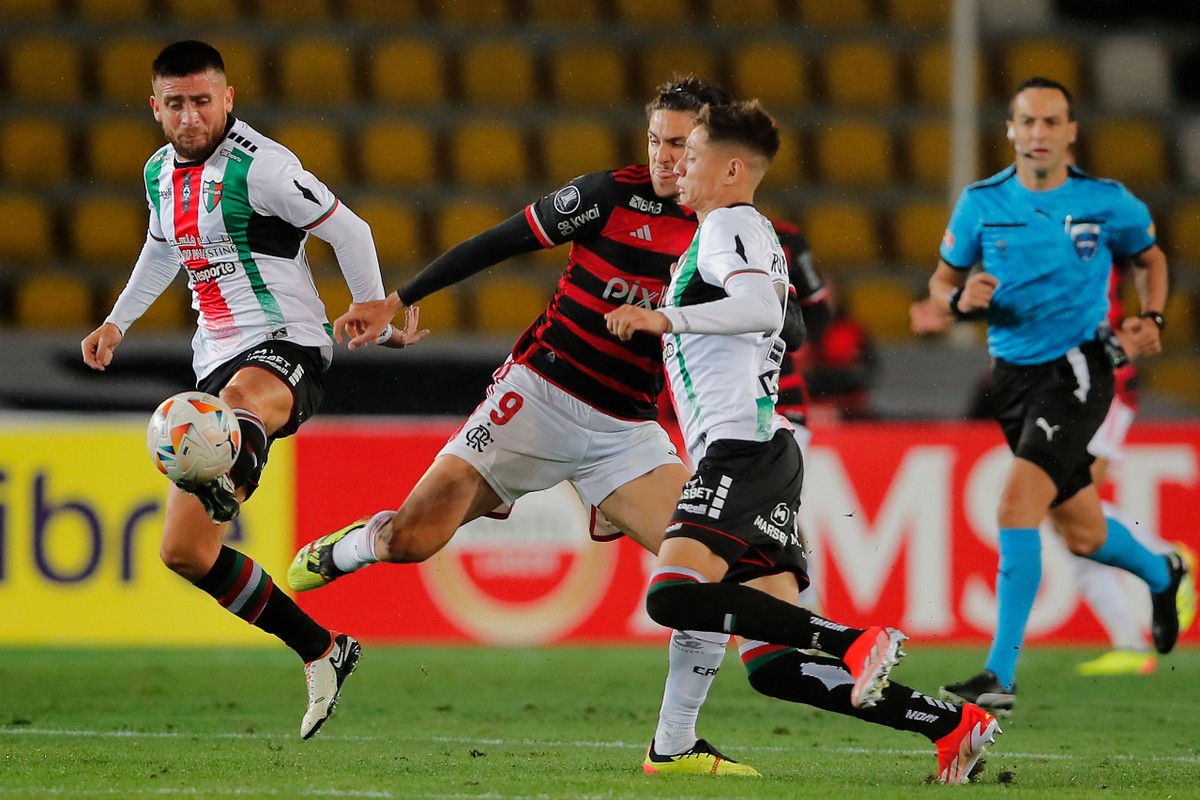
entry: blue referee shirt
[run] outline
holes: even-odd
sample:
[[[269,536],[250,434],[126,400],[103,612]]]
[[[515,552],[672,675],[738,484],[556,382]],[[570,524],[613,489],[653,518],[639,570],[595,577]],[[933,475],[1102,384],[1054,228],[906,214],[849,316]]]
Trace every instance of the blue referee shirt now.
[[[1066,183],[1049,191],[1029,191],[1017,179],[1014,165],[991,177],[967,187],[959,198],[941,244],[940,258],[956,269],[966,270],[982,259],[983,269],[1000,280],[987,313],[989,353],[1016,364],[1036,364],[1053,360],[1095,336],[1097,326],[1104,320],[1108,308],[1107,285],[1113,254],[1135,255],[1155,244],[1154,224],[1146,206],[1117,181],[1094,178],[1071,165]]]

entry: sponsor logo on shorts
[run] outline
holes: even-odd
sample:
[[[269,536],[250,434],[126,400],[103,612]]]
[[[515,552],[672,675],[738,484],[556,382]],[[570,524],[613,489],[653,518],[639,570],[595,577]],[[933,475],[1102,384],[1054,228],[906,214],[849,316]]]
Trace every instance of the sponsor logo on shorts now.
[[[289,375],[292,371],[292,364],[287,358],[266,348],[261,348],[253,351],[246,357],[245,362],[266,365],[284,375]]]
[[[484,449],[494,441],[494,438],[487,426],[480,424],[466,431],[463,438],[467,445],[477,452],[482,453]]]
[[[297,365],[296,369],[288,376],[288,381],[291,386],[295,387],[303,377],[304,373],[304,369],[302,365]]]

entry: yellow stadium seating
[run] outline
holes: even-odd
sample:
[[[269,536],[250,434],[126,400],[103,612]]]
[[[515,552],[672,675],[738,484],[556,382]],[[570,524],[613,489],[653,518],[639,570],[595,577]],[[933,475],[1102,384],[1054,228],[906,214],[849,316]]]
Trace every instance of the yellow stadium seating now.
[[[785,189],[794,186],[803,179],[803,142],[800,132],[786,128],[780,131],[780,148],[763,180],[763,186],[767,188],[778,188]]]
[[[887,18],[894,24],[905,28],[920,29],[949,29],[951,22],[952,0],[886,0]]]
[[[825,54],[822,60],[824,66],[826,97],[834,106],[851,109],[878,109],[895,107],[901,100],[898,54],[891,46],[871,41],[850,41],[832,46]]]
[[[161,128],[147,115],[135,117],[128,117],[101,121],[89,127],[87,134],[83,137],[87,147],[90,176],[98,181],[132,186],[144,191],[143,169],[148,158],[164,144]]]
[[[488,107],[523,107],[532,105],[536,98],[536,82],[533,58],[527,46],[518,42],[498,40],[488,40],[465,48],[458,59],[463,96],[468,103]]]
[[[1196,304],[1200,298],[1195,289],[1185,286],[1180,286],[1169,295],[1163,311],[1164,317],[1171,322],[1162,333],[1162,341],[1168,352],[1184,352],[1196,346],[1198,326],[1197,321],[1200,316],[1200,307]],[[1200,383],[1200,372],[1196,373],[1197,383]]]
[[[1165,158],[1166,144],[1158,124],[1148,119],[1136,118],[1108,119],[1090,124],[1081,130],[1080,138],[1086,142],[1086,163],[1080,161],[1083,168],[1095,175],[1120,181],[1134,187],[1158,186],[1167,180],[1167,170]]]
[[[691,11],[687,0],[655,0],[651,3],[644,0],[615,0],[614,5],[618,21],[625,25],[644,27],[673,26],[681,25],[689,19]]]
[[[612,108],[622,106],[628,99],[626,76],[626,59],[620,51],[604,44],[579,42],[562,47],[552,52],[549,57],[550,88],[556,101],[568,105]]]
[[[322,22],[331,18],[332,10],[327,0],[259,0],[253,3],[256,16],[264,21],[290,24]]]
[[[278,60],[282,98],[288,103],[303,106],[347,106],[355,100],[356,71],[353,54],[346,43],[340,40],[297,36],[286,39],[280,48]]]
[[[435,133],[423,124],[404,121],[382,121],[368,124],[361,134],[358,150],[361,160],[361,173],[368,182],[386,186],[429,186],[441,174],[441,170]]]
[[[29,37],[7,42],[8,84],[11,95],[18,100],[42,103],[79,100],[82,96],[83,72],[81,48],[68,39],[52,37]],[[148,66],[144,66],[143,77],[148,73]]]
[[[431,330],[433,336],[458,331],[464,327],[461,295],[463,290],[452,287],[438,291],[414,304],[419,310],[419,324],[421,328]],[[389,288],[396,284],[388,284]]]
[[[1020,41],[1010,46],[1004,54],[1002,61],[1002,78],[1005,95],[1005,102],[1023,80],[1036,75],[1055,79],[1069,88],[1077,102],[1082,94],[1080,65],[1076,49],[1066,42],[1046,39]]]
[[[496,206],[477,202],[460,202],[444,205],[436,217],[434,227],[434,238],[438,254],[494,226],[510,215]]]
[[[907,173],[915,181],[925,187],[942,187],[947,184],[951,163],[951,137],[950,122],[942,120],[916,123],[908,130],[906,139]]]
[[[872,122],[864,121],[831,122],[816,131],[816,146],[820,175],[824,181],[838,185],[864,187],[877,187],[891,184],[895,176],[893,145],[888,131]]]
[[[208,41],[221,52],[225,67],[228,84],[235,89],[235,109],[246,103],[263,103],[268,99],[267,84],[264,72],[264,57],[262,46],[255,42],[239,38],[227,38],[220,36],[215,36]]]
[[[717,62],[716,55],[712,50],[691,45],[656,42],[642,49],[640,61],[641,66],[639,86],[641,94],[648,100],[653,96],[657,87],[667,81],[675,74],[692,72],[704,78],[715,79]]]
[[[815,260],[823,267],[832,269],[870,267],[883,260],[873,212],[866,206],[854,204],[830,204],[812,207],[804,216],[805,223],[801,228],[806,232]]]
[[[344,156],[342,131],[332,125],[312,119],[299,118],[284,121],[273,127],[273,137],[296,155],[307,170],[336,191],[337,186],[346,183],[348,174]]]
[[[190,308],[190,294],[182,278],[176,278],[133,326],[137,331],[152,330],[173,330],[186,328],[195,323],[195,317]],[[118,280],[111,281],[106,285],[101,298],[101,307],[97,310],[102,318],[112,307],[126,283],[127,275]]]
[[[324,304],[328,321],[332,322],[339,316],[346,312],[352,300],[352,294],[344,279],[337,271],[337,266],[332,266],[331,270],[322,270],[322,275],[315,277],[314,282],[318,293]],[[332,274],[325,275],[326,271]]]
[[[515,127],[499,120],[486,122],[474,122],[460,127],[452,133],[450,152],[455,177],[459,182],[470,185],[486,187],[507,187],[524,182],[527,178],[529,160],[524,133]]]
[[[173,21],[210,24],[217,22],[236,22],[242,18],[242,3],[238,0],[166,0],[166,13]],[[227,60],[227,70],[229,65]]]
[[[525,11],[529,20],[537,25],[576,27],[600,22],[603,15],[601,7],[603,0],[578,0],[568,3],[557,0],[525,0]]]
[[[0,174],[5,180],[27,186],[49,186],[63,183],[69,178],[72,159],[72,152],[68,133],[63,123],[51,119],[18,117],[0,124]]]
[[[107,23],[127,23],[144,21],[150,16],[151,10],[150,0],[74,0],[74,15],[90,22]]]
[[[0,6],[0,20],[27,21],[52,19],[60,13],[56,3],[45,0],[6,0]]]
[[[1168,355],[1154,358],[1146,363],[1143,373],[1149,378],[1149,387],[1156,392],[1168,395],[1177,399],[1193,403],[1200,403],[1200,382],[1195,378],[1200,372],[1200,357],[1193,355]]]
[[[915,298],[907,286],[891,279],[855,280],[844,287],[852,315],[862,323],[872,338],[881,341],[907,340],[911,337],[909,314],[909,307]]]
[[[370,224],[382,268],[388,269],[417,262],[424,257],[420,215],[412,206],[392,200],[367,199],[354,202],[354,211]]]
[[[734,50],[731,56],[732,89],[738,97],[757,98],[773,111],[781,111],[786,108],[805,105],[810,102],[810,77],[805,58],[799,49],[780,43],[751,42]]]
[[[119,199],[99,198],[82,201],[74,208],[69,225],[73,255],[83,261],[96,264],[131,266],[137,258],[146,237],[148,212],[143,202],[136,202]]]
[[[1188,199],[1176,204],[1169,215],[1165,241],[1160,243],[1166,251],[1172,264],[1181,262],[1194,268],[1200,268],[1200,199]]]
[[[16,295],[15,320],[18,326],[33,330],[50,330],[73,329],[81,331],[91,330],[95,323],[92,302],[92,288],[75,276],[62,274],[44,274],[29,277],[18,284]]]
[[[761,26],[773,26],[780,23],[779,9],[776,0],[710,0],[710,12],[712,20],[720,27]]]
[[[547,177],[551,182],[560,184],[582,174],[615,168],[619,166],[617,134],[609,124],[571,117],[549,123],[539,129],[542,143],[542,155]]]
[[[132,109],[143,110],[149,107],[149,98],[153,92],[150,75],[151,65],[164,45],[163,41],[147,37],[123,37],[102,42],[96,49],[96,77],[103,99],[115,105],[121,105]]]
[[[920,270],[927,267],[931,272],[938,257],[938,248],[949,218],[950,210],[943,202],[916,201],[905,204],[896,211],[893,221],[894,233],[894,251],[897,259],[908,267]]]
[[[0,194],[0,263],[21,262],[41,264],[54,255],[53,224],[50,211],[38,200],[26,194],[6,194]]]
[[[816,28],[831,28],[842,29],[857,28],[870,24],[873,20],[872,0],[787,0],[786,5],[790,6],[799,18],[799,24],[805,27]]]
[[[445,102],[447,95],[444,54],[440,46],[432,41],[406,38],[387,40],[380,43],[369,52],[368,65],[371,88],[377,101],[401,106],[430,105]]]
[[[436,18],[445,24],[483,27],[510,21],[512,17],[512,8],[507,0],[431,0],[430,5]]]
[[[952,54],[949,45],[943,42],[937,42],[919,47],[912,56],[913,80],[916,101],[921,105],[932,106],[948,106],[951,98],[952,76]],[[975,88],[977,99],[983,102],[987,97],[987,89],[982,60],[977,54],[975,61]]]
[[[527,328],[545,309],[552,292],[545,286],[516,278],[496,278],[477,284],[474,298],[476,328],[481,332],[499,335],[515,336]]]

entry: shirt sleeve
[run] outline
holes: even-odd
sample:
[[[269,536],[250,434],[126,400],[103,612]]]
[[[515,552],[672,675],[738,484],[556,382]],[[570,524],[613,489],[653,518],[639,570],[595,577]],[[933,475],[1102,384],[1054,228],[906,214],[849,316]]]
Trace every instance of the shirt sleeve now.
[[[956,269],[970,269],[981,257],[980,236],[980,211],[970,192],[964,190],[955,206],[948,225],[944,233],[939,252],[941,259]]]
[[[152,231],[147,237],[127,284],[118,297],[105,322],[114,324],[124,334],[134,321],[140,318],[169,285],[181,268],[173,248],[160,238],[154,238]]]
[[[599,232],[607,222],[612,206],[616,183],[610,173],[602,172],[577,177],[558,190],[549,194],[529,205],[525,211],[526,219],[543,247],[550,248]]]
[[[345,205],[337,204],[334,210],[323,221],[313,228],[314,235],[330,243],[347,284],[351,291],[354,302],[383,299],[384,294],[379,262],[370,226]]]
[[[310,230],[327,219],[335,211],[338,201],[331,191],[311,173],[303,169],[299,161],[287,150],[267,152],[254,161],[249,174],[249,198],[251,205],[265,215],[277,217],[300,229]]]
[[[698,261],[699,271],[705,281],[715,286],[727,287],[728,281],[734,276],[749,272],[760,272],[786,284],[787,276],[783,264],[773,264],[773,249],[771,243],[766,241],[765,230],[738,223],[738,218],[730,214],[724,214],[719,211],[712,212],[701,228]]]
[[[1127,190],[1123,189],[1119,198],[1111,229],[1109,248],[1118,255],[1136,255],[1155,244],[1156,238],[1155,227],[1148,206]]]
[[[778,293],[783,290],[782,283],[775,281],[766,271],[752,270],[733,273],[724,286],[729,296],[715,301],[680,307],[666,307],[659,310],[671,321],[673,333],[687,333],[731,335],[755,332],[774,332],[782,326],[784,319],[784,305]]]

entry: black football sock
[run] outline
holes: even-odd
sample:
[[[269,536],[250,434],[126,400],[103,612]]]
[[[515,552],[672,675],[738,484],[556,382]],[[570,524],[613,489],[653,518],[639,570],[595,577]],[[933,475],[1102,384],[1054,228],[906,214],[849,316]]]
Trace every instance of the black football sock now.
[[[231,548],[223,545],[216,561],[207,574],[195,582],[195,586],[214,597],[220,605],[247,622],[279,638],[307,663],[323,655],[330,646],[331,634],[300,609],[293,600],[276,586],[269,575],[254,560]]]
[[[768,696],[792,702],[805,704],[895,729],[920,733],[934,742],[954,730],[961,719],[961,711],[957,706],[925,695],[901,684],[891,682],[875,706],[868,708],[856,708],[849,701],[854,680],[843,663],[835,658],[809,655],[792,648],[750,641],[741,648],[741,656],[747,670],[749,682],[756,691]]]
[[[229,473],[231,479],[236,488],[244,488],[246,500],[257,489],[261,474],[267,462],[270,442],[262,422],[256,415],[245,409],[239,408],[234,410],[240,429],[240,446],[238,455]]]
[[[841,658],[864,630],[848,627],[816,615],[806,609],[784,602],[756,589],[736,584],[720,583],[700,583],[691,571],[681,572],[668,567],[658,569],[652,577],[646,600],[646,610],[653,620],[668,628],[729,633],[746,638],[824,652]]]

